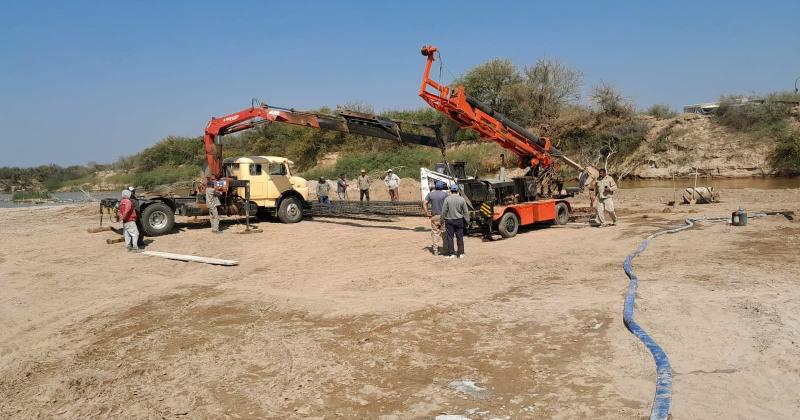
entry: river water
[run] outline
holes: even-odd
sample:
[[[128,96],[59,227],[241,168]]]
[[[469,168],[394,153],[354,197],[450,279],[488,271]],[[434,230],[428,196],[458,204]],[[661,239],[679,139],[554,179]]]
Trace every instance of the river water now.
[[[104,198],[117,198],[120,196],[120,192],[116,191],[110,191],[106,192],[94,192],[90,193],[91,199],[81,192],[63,192],[51,193],[51,197],[52,197],[59,201],[53,202],[48,202],[40,204],[26,203],[14,203],[12,200],[12,194],[0,194],[0,208],[30,207],[31,206],[48,206],[69,204],[76,203],[82,203],[92,201],[98,201]]]
[[[713,187],[716,189],[742,189],[746,188],[761,189],[789,189],[800,188],[800,177],[746,178],[703,178],[701,177],[697,179],[697,187],[702,186]],[[642,188],[673,188],[673,181],[670,179],[630,179],[618,181],[619,188],[631,189]],[[681,189],[694,186],[694,178],[682,178],[680,179],[675,179],[675,187]]]
[[[745,188],[762,189],[789,189],[800,188],[800,177],[782,178],[698,178],[697,185],[714,187],[716,189],[741,189]],[[37,204],[27,203],[13,203],[11,194],[0,194],[0,208],[5,208],[60,205],[74,203],[81,203],[90,201],[83,192],[64,192],[62,193],[51,193],[52,198],[57,198],[58,202]],[[646,179],[636,179],[634,180],[623,180],[618,183],[620,188],[626,189],[649,188],[673,188],[672,180]],[[94,192],[90,193],[92,200],[96,201],[105,198],[118,198],[120,193],[116,191],[108,191],[106,192]],[[681,189],[694,186],[694,179],[683,179],[675,179],[675,187]]]

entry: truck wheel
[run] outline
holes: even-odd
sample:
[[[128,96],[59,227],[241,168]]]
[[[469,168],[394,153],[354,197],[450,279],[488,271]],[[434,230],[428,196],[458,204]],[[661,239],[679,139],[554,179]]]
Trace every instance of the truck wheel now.
[[[517,234],[519,226],[519,220],[517,216],[512,212],[506,212],[501,218],[498,224],[498,230],[503,238],[509,238],[513,237]]]
[[[156,202],[145,207],[141,214],[141,221],[143,229],[147,236],[159,236],[168,233],[173,229],[175,219],[174,212],[169,206],[162,202]]]
[[[283,223],[295,223],[301,221],[303,216],[302,211],[302,206],[299,200],[294,197],[288,197],[282,200],[277,213],[279,220]]]
[[[273,216],[267,208],[263,207],[258,207],[258,211],[256,212],[256,216],[259,220],[264,221],[269,221],[273,220]]]
[[[564,202],[560,202],[556,204],[555,212],[556,216],[554,222],[557,225],[564,225],[568,223],[570,215],[569,214],[569,208]]]

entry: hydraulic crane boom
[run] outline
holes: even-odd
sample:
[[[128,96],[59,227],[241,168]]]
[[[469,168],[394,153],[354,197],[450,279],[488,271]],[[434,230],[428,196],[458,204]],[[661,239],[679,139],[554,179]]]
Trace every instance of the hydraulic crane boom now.
[[[258,125],[274,122],[361,135],[399,141],[403,143],[423,145],[443,149],[444,145],[439,134],[439,126],[408,123],[369,114],[346,110],[338,111],[336,116],[268,106],[263,103],[226,116],[211,119],[205,128],[204,145],[210,175],[215,179],[222,179],[222,147],[219,137],[252,128]],[[424,134],[402,130],[405,125],[413,126]]]
[[[433,108],[441,112],[464,128],[476,131],[481,137],[495,142],[517,155],[520,168],[549,168],[554,164],[553,158],[559,158],[572,167],[580,171],[585,170],[582,166],[563,155],[561,151],[552,146],[551,139],[537,136],[512,121],[502,114],[493,110],[489,106],[466,94],[463,86],[459,85],[452,88],[440,84],[430,78],[430,72],[438,49],[434,46],[429,45],[422,47],[421,52],[427,59],[419,95],[424,100]]]

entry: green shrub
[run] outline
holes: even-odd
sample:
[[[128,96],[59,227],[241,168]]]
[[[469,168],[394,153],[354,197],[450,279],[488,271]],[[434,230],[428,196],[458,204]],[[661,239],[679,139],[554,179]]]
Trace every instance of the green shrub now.
[[[404,147],[397,150],[389,151],[362,153],[348,153],[341,155],[334,165],[315,167],[304,172],[300,175],[308,179],[316,179],[322,176],[332,179],[343,173],[350,179],[356,178],[362,168],[366,169],[370,175],[374,177],[382,175],[387,169],[392,168],[398,176],[419,179],[419,167],[433,168],[436,163],[444,161],[440,153],[437,149],[422,147]],[[468,175],[481,177],[496,174],[500,165],[500,153],[506,153],[508,167],[516,167],[516,159],[514,155],[496,144],[483,142],[475,144],[462,145],[448,151],[446,156],[449,162],[460,161],[466,162]]]
[[[666,119],[671,118],[676,116],[678,114],[672,110],[670,106],[665,104],[654,104],[645,111],[646,114],[650,115],[659,119]]]
[[[785,122],[788,116],[791,106],[787,104],[768,100],[763,103],[752,102],[740,103],[738,97],[729,96],[721,98],[720,105],[713,118],[718,124],[729,127],[735,130],[745,132],[750,132],[768,130]]]
[[[183,165],[181,166],[162,166],[149,171],[139,172],[134,175],[132,184],[149,189],[161,185],[171,184],[180,181],[185,181],[197,178],[202,170],[201,166],[189,165]]]
[[[171,166],[175,167],[188,164],[193,165],[202,165],[205,160],[205,155],[202,138],[198,137],[193,138],[170,136],[141,152],[138,157],[139,170],[149,171],[162,166]]]
[[[784,130],[779,136],[771,157],[773,164],[778,171],[783,174],[800,174],[800,132],[789,130]]]

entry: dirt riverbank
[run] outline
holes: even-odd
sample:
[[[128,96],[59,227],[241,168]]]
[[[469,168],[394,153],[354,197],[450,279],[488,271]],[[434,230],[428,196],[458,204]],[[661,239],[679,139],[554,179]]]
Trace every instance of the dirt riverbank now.
[[[467,238],[465,260],[445,260],[428,252],[430,236],[426,219],[406,218],[385,222],[336,219],[307,220],[295,225],[260,223],[263,233],[237,236],[238,224],[229,220],[225,235],[211,235],[207,223],[181,219],[181,232],[152,239],[149,249],[239,260],[237,268],[170,261],[125,252],[121,244],[106,245],[113,233],[87,234],[98,221],[95,205],[0,210],[0,392],[0,418],[431,418],[443,413],[475,418],[642,418],[648,415],[654,387],[654,364],[646,348],[625,329],[620,314],[628,282],[621,268],[623,260],[647,234],[692,216],[723,216],[741,205],[749,210],[800,210],[800,190],[722,189],[722,203],[705,206],[679,206],[666,213],[661,202],[672,196],[671,188],[621,190],[616,199],[622,218],[620,226],[597,229],[572,226],[528,229],[509,240],[486,242],[477,237]],[[706,223],[681,234],[659,237],[634,264],[641,279],[636,317],[642,326],[663,346],[674,367],[674,418],[797,418],[800,414],[797,388],[800,371],[800,225],[779,216],[753,219],[746,228]],[[459,388],[460,380],[474,380],[483,390]]]

